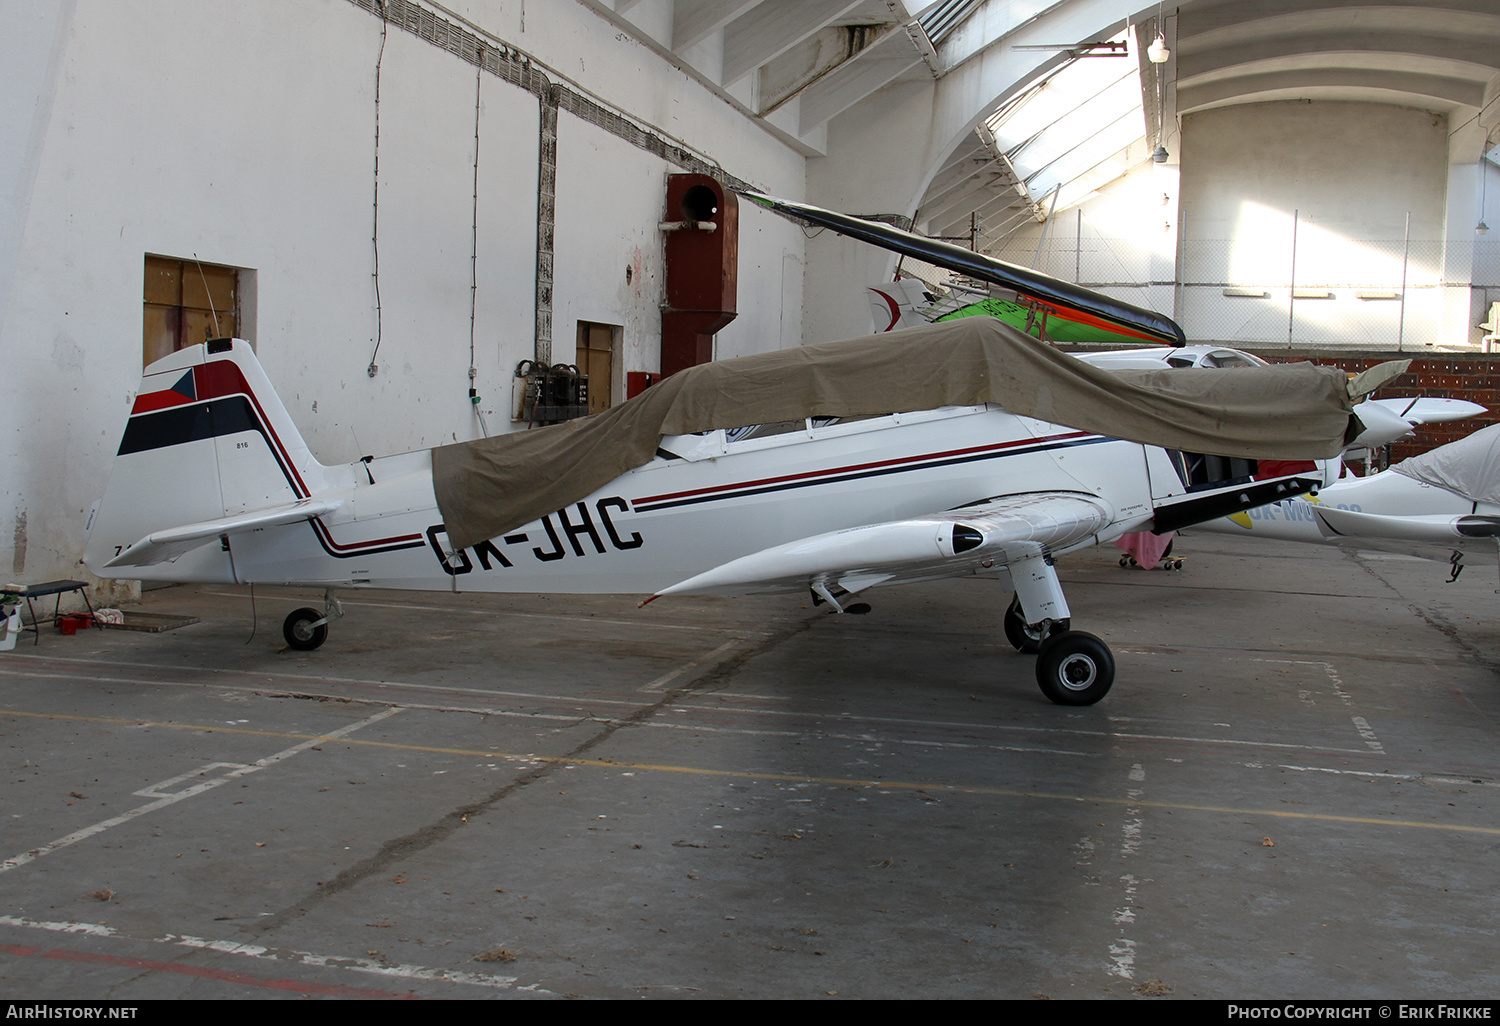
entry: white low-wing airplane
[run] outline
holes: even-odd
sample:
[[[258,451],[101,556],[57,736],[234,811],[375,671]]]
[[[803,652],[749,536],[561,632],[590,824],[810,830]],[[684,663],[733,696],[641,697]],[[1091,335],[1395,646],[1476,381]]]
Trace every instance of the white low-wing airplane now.
[[[91,515],[85,563],[98,576],[151,580],[513,592],[677,594],[797,589],[843,612],[850,596],[876,585],[967,575],[1008,577],[1016,596],[1004,620],[1007,637],[1021,650],[1039,650],[1037,682],[1054,703],[1091,705],[1109,690],[1115,673],[1111,653],[1098,637],[1075,630],[1053,564],[1055,557],[1138,529],[1173,529],[1318,487],[1327,472],[1309,460],[1335,455],[1353,432],[1349,395],[1360,387],[1325,367],[1109,372],[1088,366],[986,317],[709,364],[676,374],[635,399],[585,421],[329,467],[314,459],[246,341],[222,340],[182,350],[147,367],[105,493]],[[330,593],[324,610],[298,609],[283,625],[289,646],[317,648],[338,608]]]
[[[1346,477],[1308,497],[1280,501],[1200,525],[1198,530],[1408,554],[1449,563],[1455,579],[1467,560],[1494,564],[1500,551],[1500,425],[1491,425],[1462,439],[1400,462],[1385,471],[1364,477]]]

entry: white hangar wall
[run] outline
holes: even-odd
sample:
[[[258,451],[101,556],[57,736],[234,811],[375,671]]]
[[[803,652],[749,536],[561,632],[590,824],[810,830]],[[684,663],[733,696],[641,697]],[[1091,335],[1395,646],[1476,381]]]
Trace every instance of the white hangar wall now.
[[[1286,344],[1289,329],[1295,344],[1424,348],[1470,343],[1469,279],[1471,222],[1454,227],[1454,206],[1467,210],[1462,197],[1452,201],[1447,118],[1430,112],[1381,104],[1292,101],[1240,105],[1197,112],[1185,117],[1178,154],[1166,165],[1143,163],[1078,207],[1058,213],[1042,239],[1042,225],[1032,223],[1010,235],[996,255],[1173,316],[1191,339],[1259,346]],[[1399,295],[1404,276],[1407,285],[1404,313]]]
[[[509,430],[510,379],[517,363],[534,355],[540,106],[537,97],[392,24],[382,47],[380,18],[352,0],[148,0],[128,5],[102,0],[20,0],[0,49],[0,139],[24,142],[0,150],[0,410],[7,457],[0,464],[0,575],[27,581],[78,576],[86,512],[102,490],[141,372],[144,259],[152,254],[240,268],[240,334],[248,336],[316,456],[329,463],[475,437],[481,428],[469,402],[471,259],[476,270],[473,364],[490,431]],[[623,370],[657,370],[663,280],[660,232],[667,176],[684,168],[564,109],[558,115],[553,313],[553,362],[572,362],[577,320],[618,327]],[[458,14],[552,67],[550,81],[595,97],[609,96],[637,129],[783,195],[802,196],[804,158],[573,2],[527,5],[501,0],[472,0]],[[801,233],[794,225],[744,204],[737,318],[719,337],[724,356],[800,343]],[[367,375],[378,332],[373,254],[376,59],[379,63],[379,373]],[[476,77],[479,91],[477,230],[475,208]]]
[[[1447,197],[1449,183],[1448,120],[1441,113],[1368,103],[1287,101],[1205,110],[1185,116],[1182,131],[1182,321],[1199,337],[1228,341],[1286,338],[1289,320],[1295,342],[1394,345],[1400,333],[1406,347],[1468,342],[1467,303],[1457,325],[1444,325],[1445,266],[1449,260]],[[1407,285],[1404,318],[1400,299],[1387,298],[1400,289],[1404,263]],[[1462,273],[1457,286],[1467,299],[1468,277]],[[1225,296],[1225,290],[1267,294]],[[1288,311],[1293,286],[1298,296]]]
[[[1474,235],[1475,222],[1500,205],[1493,195],[1500,169],[1465,161],[1455,153],[1447,117],[1424,110],[1375,103],[1287,101],[1236,105],[1188,114],[1168,165],[1143,162],[1077,207],[1059,212],[1046,229],[1032,222],[1008,235],[992,254],[1175,317],[1191,339],[1264,346],[1287,343],[1289,325],[1294,344],[1411,349],[1464,348],[1478,343],[1478,324],[1500,292],[1479,286],[1493,279],[1495,243]],[[879,176],[879,149],[890,137],[848,116],[830,125],[830,138],[843,144],[835,156],[811,162],[809,184],[819,203],[825,192],[844,197],[840,210],[904,212],[892,187],[909,184],[910,176]],[[871,284],[894,269],[895,259],[871,255],[846,240],[820,236],[808,248],[817,276],[841,281],[836,294],[808,315],[809,332],[869,321],[853,275]],[[889,124],[903,126],[917,139],[929,93],[902,83],[883,91],[881,109]],[[1490,186],[1481,189],[1479,175],[1489,172]]]

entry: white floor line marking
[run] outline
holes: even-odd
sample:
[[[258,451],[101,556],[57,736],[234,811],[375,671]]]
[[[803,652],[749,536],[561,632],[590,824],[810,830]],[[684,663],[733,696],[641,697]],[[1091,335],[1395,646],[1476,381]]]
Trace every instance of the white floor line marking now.
[[[386,689],[405,689],[493,697],[636,707],[634,702],[619,699],[487,690],[449,685],[425,685],[404,682],[332,677],[304,678],[272,673],[258,674],[253,671],[228,671],[144,663],[112,663],[52,658],[51,662],[177,670],[211,675],[229,672],[247,677],[264,676],[263,683],[232,681],[153,681],[86,674],[48,673],[0,667],[0,676],[20,676],[34,678],[181,687],[209,687],[260,692],[297,690],[296,680],[311,688],[323,683],[347,683]],[[831,712],[824,716],[850,723],[895,724],[902,726],[980,728],[1005,732],[1106,738],[1130,741],[1160,741],[1288,749],[1340,755],[1371,755],[1365,748],[1348,749],[1270,741],[1184,735],[1164,735],[999,723],[979,724],[969,721],[922,720]],[[407,708],[480,712],[524,718],[575,720],[578,715],[517,712],[490,708],[401,702]],[[749,716],[807,718],[808,712],[774,709],[736,709],[733,713]],[[760,701],[789,701],[793,696],[713,691],[712,698],[742,698]],[[684,704],[672,708],[700,712],[703,707]],[[389,701],[389,698],[370,698],[365,701]],[[1307,662],[1294,660],[1260,660],[1282,662]]]
[[[1124,887],[1124,901],[1112,914],[1111,918],[1120,931],[1120,937],[1109,945],[1110,963],[1107,967],[1108,974],[1128,980],[1134,979],[1136,941],[1125,936],[1126,930],[1136,922],[1135,909],[1139,880],[1130,872],[1121,875],[1120,880]],[[1143,820],[1139,804],[1131,804],[1126,807],[1126,818],[1122,825],[1119,854],[1122,859],[1130,859],[1138,854],[1142,839]],[[1145,771],[1141,764],[1135,763],[1129,773],[1129,780],[1138,785],[1145,781]],[[1144,795],[1144,787],[1136,786],[1127,789],[1127,797],[1131,803],[1140,803]]]
[[[76,663],[86,668],[94,665],[146,670],[165,670],[201,674],[208,679],[223,674],[229,679],[167,680],[102,675],[82,672],[50,672],[20,668],[0,667],[0,676],[17,676],[42,680],[83,680],[92,682],[175,687],[212,687],[236,690],[295,692],[342,684],[372,688],[524,700],[529,699],[552,702],[586,700],[568,695],[556,695],[533,692],[486,689],[455,684],[422,684],[408,681],[324,676],[313,677],[266,672],[187,667],[167,664],[99,662],[88,660],[53,659],[61,663]],[[771,702],[789,701],[791,696],[715,691],[715,697]],[[636,701],[589,696],[590,703],[637,707]],[[424,707],[439,709],[445,706],[430,705]]]
[[[1361,716],[1353,716],[1351,719],[1356,729],[1371,751],[1377,754],[1386,754],[1383,745],[1365,718]]]
[[[726,643],[699,659],[687,663],[657,678],[639,689],[640,692],[656,692],[673,680],[684,674],[716,659],[740,643],[736,640]]]
[[[359,957],[332,956],[223,940],[212,940],[185,935],[167,934],[160,937],[136,938],[128,936],[111,927],[85,923],[30,920],[10,915],[0,915],[0,926],[10,926],[61,933],[78,933],[102,938],[176,946],[238,955],[285,964],[342,969],[381,976],[449,982],[508,989],[514,986],[516,978],[403,964],[386,964]],[[531,987],[518,988],[530,991]]]
[[[1434,776],[1425,778],[1429,783],[1468,786],[1500,787],[1500,782],[1478,779],[1469,777],[1461,778],[1439,777]]]
[[[1344,688],[1342,679],[1333,663],[1327,661],[1311,660],[1291,660],[1257,659],[1262,662],[1281,662],[1300,665],[1321,666],[1335,694],[1347,708],[1354,708],[1354,702],[1352,697]],[[1387,754],[1377,735],[1364,717],[1355,715],[1350,717],[1358,734],[1372,753],[1380,755]]]
[[[833,732],[813,727],[805,730],[781,730],[762,728],[712,726],[700,723],[676,723],[651,721],[638,725],[650,729],[685,730],[704,734],[715,733],[742,736],[797,737],[815,736],[820,739],[866,743],[877,740],[870,735]],[[1073,756],[1089,758],[1103,757],[1106,753],[1078,751],[1064,749],[979,742],[937,741],[912,738],[883,737],[878,740],[879,744],[937,748],[948,750],[965,750],[1002,751],[1043,754],[1049,756]]]
[[[400,709],[388,708],[363,720],[296,745],[246,766],[235,764],[210,764],[215,765],[234,765],[238,767],[217,777],[210,778],[137,808],[99,822],[0,863],[1,874],[141,816],[205,792],[243,776],[275,764],[329,740],[336,739],[396,714]],[[190,774],[173,778],[156,785],[151,790],[167,786],[201,773],[202,769]]]
[[[1364,777],[1384,778],[1402,780],[1418,780],[1423,779],[1422,774],[1406,774],[1316,767],[1281,764],[1278,768],[1291,771],[1316,772]],[[1440,778],[1427,778],[1439,782],[1450,782]],[[1469,783],[1469,780],[1453,782]]]
[[[218,762],[214,762],[189,772],[133,792],[133,796],[153,799],[177,797],[184,792],[166,789],[187,780],[201,780],[206,774],[216,769],[249,770],[249,766],[245,764]]]

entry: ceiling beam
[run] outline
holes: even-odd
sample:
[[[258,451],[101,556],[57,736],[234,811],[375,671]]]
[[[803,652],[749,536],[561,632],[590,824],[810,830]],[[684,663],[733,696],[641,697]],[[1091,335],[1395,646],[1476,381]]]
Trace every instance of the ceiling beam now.
[[[1386,93],[1393,99],[1403,98],[1422,103],[1439,102],[1453,106],[1478,107],[1483,106],[1485,91],[1483,84],[1464,79],[1372,69],[1325,68],[1321,69],[1296,69],[1221,77],[1198,85],[1179,84],[1177,94],[1179,113],[1246,102],[1288,91],[1355,91],[1366,94]]]
[[[760,4],[762,0],[674,0],[671,48],[675,51],[680,52],[705,40]]]
[[[785,53],[850,11],[862,5],[862,0],[798,0],[793,2],[778,1],[763,4],[739,16],[724,28],[723,67],[722,82],[726,85],[749,74],[762,65]]]
[[[800,116],[800,130],[804,133],[828,121],[858,103],[922,62],[923,56],[912,44],[906,33],[898,28],[803,89]]]

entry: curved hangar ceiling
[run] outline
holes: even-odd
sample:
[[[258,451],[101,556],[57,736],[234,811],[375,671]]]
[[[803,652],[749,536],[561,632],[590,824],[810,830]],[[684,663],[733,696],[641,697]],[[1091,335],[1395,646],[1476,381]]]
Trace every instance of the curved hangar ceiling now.
[[[1088,42],[1115,41],[1129,52],[1115,55],[1103,48],[1081,49],[1082,40],[1056,40],[1057,59],[995,100],[996,110],[950,154],[927,188],[914,219],[928,234],[993,243],[1025,223],[1082,201],[1098,186],[1146,162],[1180,116],[1209,108],[1286,99],[1374,102],[1445,113],[1457,133],[1455,153],[1479,159],[1500,121],[1500,6],[1493,0],[1457,0],[1376,4],[1354,0],[1194,0],[1172,6],[1150,6],[1131,19],[1131,29],[1119,23]],[[1159,31],[1170,52],[1165,62],[1155,65],[1143,52]],[[1004,48],[1013,42],[1001,35],[987,45]]]

